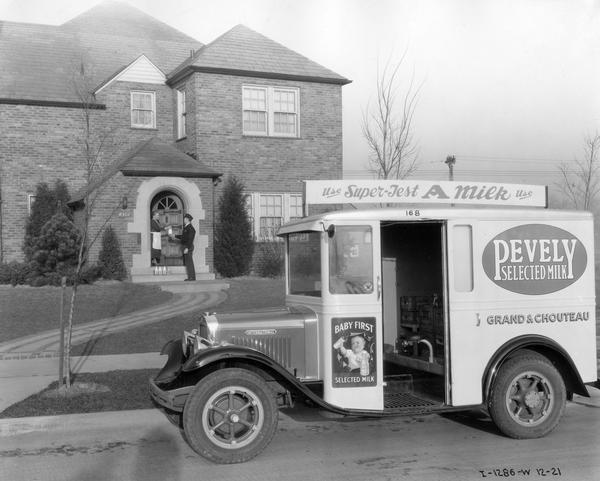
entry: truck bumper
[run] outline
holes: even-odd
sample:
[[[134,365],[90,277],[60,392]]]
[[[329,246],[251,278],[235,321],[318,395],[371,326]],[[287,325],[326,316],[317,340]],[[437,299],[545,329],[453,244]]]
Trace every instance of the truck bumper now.
[[[189,386],[171,390],[163,390],[157,385],[154,379],[149,379],[149,385],[150,395],[153,401],[162,407],[177,412],[182,412],[187,398],[194,386]]]

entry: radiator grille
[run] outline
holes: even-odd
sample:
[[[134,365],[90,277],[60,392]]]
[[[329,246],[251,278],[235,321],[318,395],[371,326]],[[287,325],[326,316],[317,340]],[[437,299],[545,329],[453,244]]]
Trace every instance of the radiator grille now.
[[[230,343],[255,349],[265,354],[286,368],[291,368],[291,338],[286,336],[232,336]]]

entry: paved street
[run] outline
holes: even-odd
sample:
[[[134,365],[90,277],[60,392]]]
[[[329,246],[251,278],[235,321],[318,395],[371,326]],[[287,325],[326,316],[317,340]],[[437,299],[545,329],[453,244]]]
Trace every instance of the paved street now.
[[[295,408],[290,415],[281,414],[278,432],[273,441],[261,455],[248,463],[228,466],[214,465],[197,456],[187,445],[178,431],[156,410],[54,417],[39,420],[40,424],[49,423],[47,431],[0,436],[0,462],[2,479],[23,481],[160,480],[362,480],[448,480],[465,481],[506,477],[514,479],[562,479],[570,481],[594,481],[600,478],[600,420],[598,407],[569,403],[564,418],[556,431],[544,439],[517,441],[500,436],[488,420],[474,416],[459,415],[367,420],[332,420],[323,418],[314,410]]]

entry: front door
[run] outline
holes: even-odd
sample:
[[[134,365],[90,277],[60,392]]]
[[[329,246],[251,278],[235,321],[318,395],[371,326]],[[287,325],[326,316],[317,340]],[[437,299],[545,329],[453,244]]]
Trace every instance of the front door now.
[[[159,213],[159,220],[162,226],[166,228],[170,228],[174,236],[181,235],[183,228],[183,203],[180,197],[172,192],[164,191],[155,196],[152,202],[151,211],[157,210]],[[169,238],[168,231],[163,231],[162,236],[162,255],[161,264],[169,266],[178,266],[183,265],[180,243]]]

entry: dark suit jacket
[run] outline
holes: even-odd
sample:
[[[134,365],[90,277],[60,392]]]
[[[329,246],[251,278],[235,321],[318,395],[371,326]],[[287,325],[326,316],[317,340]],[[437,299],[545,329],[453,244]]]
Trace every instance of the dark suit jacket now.
[[[195,236],[196,232],[194,228],[191,223],[184,226],[183,231],[181,235],[178,235],[175,237],[181,240],[182,248],[187,248],[189,252],[193,251],[194,247],[193,243]]]

